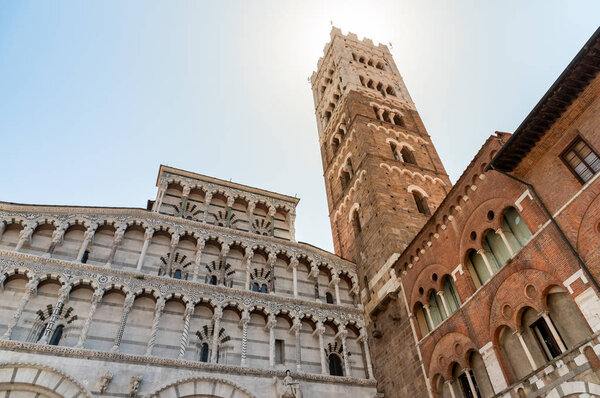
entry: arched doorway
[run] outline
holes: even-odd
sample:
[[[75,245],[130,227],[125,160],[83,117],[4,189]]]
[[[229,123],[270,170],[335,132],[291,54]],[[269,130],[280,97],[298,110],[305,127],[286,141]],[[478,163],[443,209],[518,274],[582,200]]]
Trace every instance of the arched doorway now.
[[[80,397],[91,397],[88,391],[72,378],[53,368],[35,364],[11,364],[9,363],[0,365],[0,375],[10,375],[10,378],[5,378],[0,376],[0,395],[5,395],[1,392],[9,391],[11,395],[26,397],[28,396],[42,398],[58,398],[79,396]],[[58,391],[54,390],[59,383],[61,387]],[[57,384],[57,376],[61,380]],[[14,380],[20,380],[15,383]]]

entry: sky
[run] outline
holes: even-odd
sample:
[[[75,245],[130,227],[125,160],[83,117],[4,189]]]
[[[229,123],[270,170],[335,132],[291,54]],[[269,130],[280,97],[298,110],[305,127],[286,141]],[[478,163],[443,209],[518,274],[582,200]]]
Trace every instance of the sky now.
[[[37,1],[5,0],[0,3],[0,200],[20,203],[133,207],[143,207],[156,196],[156,178],[160,163],[301,198],[296,217],[297,239],[333,251],[312,94],[308,80],[328,40],[332,22],[344,31],[392,45],[391,52],[452,181],[456,181],[487,137],[495,131],[513,132],[596,29],[600,20],[600,1],[505,0],[423,1],[199,1]]]

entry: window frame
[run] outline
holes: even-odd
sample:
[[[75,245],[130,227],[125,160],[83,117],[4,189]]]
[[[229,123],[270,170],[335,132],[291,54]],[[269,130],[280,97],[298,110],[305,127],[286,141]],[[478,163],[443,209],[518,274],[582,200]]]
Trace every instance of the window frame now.
[[[591,167],[585,160],[580,158],[578,153],[574,149],[580,140],[600,159],[600,156],[597,151],[581,134],[577,134],[571,141],[569,145],[561,152],[559,156],[561,160],[566,167],[571,173],[581,184],[585,184],[593,179],[595,175],[600,173],[595,171],[589,181],[584,181],[581,177],[569,163],[566,158],[566,155],[572,150],[577,156],[586,166],[588,170],[593,171]]]

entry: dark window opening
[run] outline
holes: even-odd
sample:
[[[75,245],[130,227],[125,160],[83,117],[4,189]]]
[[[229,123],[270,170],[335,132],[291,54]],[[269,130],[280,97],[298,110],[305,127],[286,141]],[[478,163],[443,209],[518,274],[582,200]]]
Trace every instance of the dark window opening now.
[[[405,147],[403,147],[401,151],[401,155],[404,163],[407,163],[416,165],[416,161],[413,153],[409,148]]]
[[[419,213],[426,215],[430,215],[429,209],[426,198],[420,193],[416,191],[413,191],[413,196]]]
[[[530,326],[534,333],[546,356],[547,360],[551,360],[557,357],[562,354],[561,350],[545,320],[541,318],[536,321]]]
[[[334,302],[333,297],[331,293],[327,292],[326,295],[326,302],[329,304],[334,304]]]
[[[468,380],[466,373],[462,373],[458,378],[463,391],[466,398],[480,398],[481,396],[479,392],[477,384],[473,374],[472,370],[469,370],[469,374],[472,381],[474,388],[475,386],[475,391],[472,391],[470,386]]]
[[[285,344],[284,340],[279,339],[275,339],[275,363],[278,364],[284,364],[285,362]]]
[[[261,289],[261,293],[268,293],[268,288],[266,284],[262,284]]]
[[[344,376],[343,371],[342,362],[341,358],[337,355],[333,353],[329,355],[329,367],[330,375],[337,376]]]
[[[359,235],[362,230],[361,224],[360,222],[359,213],[357,209],[355,210],[354,211],[352,217],[352,224],[355,235]]]
[[[53,345],[57,346],[62,338],[64,326],[62,325],[58,325],[55,330],[49,342],[49,345]]]
[[[182,274],[181,270],[176,270],[173,275],[173,278],[176,279],[182,279]]]
[[[252,291],[257,292],[261,291],[260,290],[259,284],[258,283],[254,283],[252,287]]]
[[[200,355],[200,361],[203,362],[208,362],[209,356],[209,348],[207,343],[203,343],[201,348]]]
[[[87,249],[84,253],[84,254],[81,260],[81,263],[86,264],[89,258],[89,255],[90,253]]]
[[[209,283],[211,285],[217,285],[217,279],[216,275],[212,275],[210,278]]]

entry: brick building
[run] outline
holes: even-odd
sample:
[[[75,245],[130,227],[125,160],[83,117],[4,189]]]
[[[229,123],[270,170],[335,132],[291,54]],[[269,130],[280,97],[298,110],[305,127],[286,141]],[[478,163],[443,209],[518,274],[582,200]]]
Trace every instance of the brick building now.
[[[600,339],[600,307],[598,281],[600,277],[600,172],[600,30],[596,32],[514,133],[496,133],[489,137],[453,187],[449,180],[387,48],[334,29],[312,80],[312,85],[335,250],[337,254],[356,263],[378,388],[387,397],[429,396],[444,397],[600,396]]]

